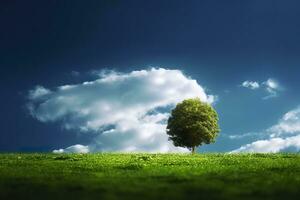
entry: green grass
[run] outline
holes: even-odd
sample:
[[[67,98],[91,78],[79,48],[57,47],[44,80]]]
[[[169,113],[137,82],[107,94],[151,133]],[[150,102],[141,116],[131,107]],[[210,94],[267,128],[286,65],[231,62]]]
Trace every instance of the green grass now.
[[[53,154],[0,154],[0,199],[94,199],[203,199],[260,199],[297,199],[300,195],[300,154],[203,154],[191,155],[169,154],[110,154],[65,154],[61,155]]]

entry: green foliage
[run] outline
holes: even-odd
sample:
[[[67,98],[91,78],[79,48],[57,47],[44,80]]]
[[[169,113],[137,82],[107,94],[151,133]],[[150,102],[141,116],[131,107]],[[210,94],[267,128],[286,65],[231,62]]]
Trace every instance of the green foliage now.
[[[154,199],[228,199],[232,200],[239,199],[297,199],[300,194],[300,154],[203,154],[199,155],[179,154],[100,154],[64,154],[60,155],[52,154],[0,154],[0,199],[46,199],[75,199],[143,199],[147,200]]]
[[[193,99],[187,99],[180,103],[172,110],[171,115],[168,120],[167,133],[175,146],[187,147],[194,150],[194,147],[199,146],[203,144],[208,144],[214,142],[220,130],[218,124],[218,117],[216,111],[209,104],[202,102],[197,98]]]

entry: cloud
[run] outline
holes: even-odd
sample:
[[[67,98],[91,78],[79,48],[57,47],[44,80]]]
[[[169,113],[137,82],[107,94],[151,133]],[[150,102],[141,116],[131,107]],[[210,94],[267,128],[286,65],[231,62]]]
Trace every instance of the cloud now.
[[[284,138],[273,138],[266,140],[259,140],[254,142],[250,144],[245,145],[235,150],[231,152],[233,153],[246,152],[255,153],[253,152],[266,153],[275,153],[286,150],[294,151],[298,152],[300,149],[300,135]]]
[[[243,87],[248,88],[254,90],[259,88],[260,86],[258,82],[254,81],[244,81],[242,84]]]
[[[262,140],[255,141],[249,144],[244,145],[237,149],[233,151],[233,153],[240,152],[257,152],[266,153],[270,152],[273,153],[283,151],[294,151],[298,152],[300,148],[300,107],[297,108],[286,113],[278,122],[278,123],[265,130],[260,133],[261,136],[265,136],[266,139]]]
[[[29,99],[28,108],[33,117],[42,122],[52,122],[57,121],[61,122],[64,128],[68,130],[73,130],[88,134],[95,134],[94,139],[91,143],[87,145],[87,151],[122,151],[129,152],[134,151],[157,152],[186,151],[186,149],[174,147],[168,138],[165,132],[166,122],[169,115],[170,108],[182,100],[189,98],[197,97],[205,102],[212,103],[214,100],[214,96],[206,94],[204,89],[194,80],[186,76],[179,70],[172,70],[161,68],[153,68],[148,70],[133,71],[129,73],[121,73],[112,71],[103,73],[99,73],[99,77],[95,80],[72,85],[62,85],[52,90],[39,86],[30,91],[28,98]],[[59,152],[78,151],[72,147],[54,151]]]
[[[266,82],[263,82],[264,85],[266,85],[268,91],[271,90],[277,90],[279,88],[279,84],[273,79],[269,78]]]
[[[269,78],[269,79],[261,83],[260,83],[257,81],[251,81],[247,80],[243,82],[240,86],[253,90],[264,89],[267,93],[268,95],[263,97],[264,100],[271,99],[269,98],[277,97],[278,95],[278,93],[282,88],[276,80],[272,78]]]
[[[77,145],[73,145],[64,149],[53,150],[53,153],[88,153],[90,151],[88,146],[81,145],[79,144],[75,144]]]
[[[29,91],[28,98],[31,100],[35,100],[42,99],[42,98],[47,96],[47,95],[51,94],[51,91],[50,90],[45,88],[42,86],[36,86],[35,89]]]
[[[249,132],[247,133],[241,134],[229,135],[225,135],[230,139],[240,139],[248,137],[253,137],[258,135],[259,134],[261,133],[253,132]]]
[[[266,96],[262,99],[267,99],[271,98],[276,97],[278,92],[280,89],[279,83],[276,80],[269,78],[267,81],[263,82],[264,87],[265,85],[265,90],[270,94]]]
[[[279,121],[277,124],[267,129],[267,133],[271,136],[269,137],[274,137],[281,136],[299,134],[300,132],[300,107],[286,113]]]

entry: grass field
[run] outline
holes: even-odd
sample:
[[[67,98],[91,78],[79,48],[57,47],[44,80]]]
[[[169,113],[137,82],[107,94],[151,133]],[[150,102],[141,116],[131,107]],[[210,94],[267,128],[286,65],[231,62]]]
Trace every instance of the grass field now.
[[[300,154],[204,154],[190,155],[168,154],[68,154],[0,154],[0,199],[103,199],[220,199],[297,199],[300,195]]]

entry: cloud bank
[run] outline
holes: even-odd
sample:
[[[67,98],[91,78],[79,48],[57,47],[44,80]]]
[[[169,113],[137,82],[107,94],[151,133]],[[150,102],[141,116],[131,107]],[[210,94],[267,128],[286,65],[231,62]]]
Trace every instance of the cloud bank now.
[[[50,90],[42,86],[38,86],[30,91],[28,95],[29,102],[28,109],[33,117],[42,122],[51,122],[60,121],[65,129],[79,131],[83,133],[95,135],[94,140],[86,146],[77,144],[67,148],[53,151],[58,153],[65,152],[115,151],[130,152],[134,151],[157,152],[169,152],[178,151],[183,152],[188,150],[178,147],[174,147],[168,138],[165,132],[166,122],[170,108],[184,99],[197,97],[205,102],[212,103],[214,100],[214,96],[206,94],[202,86],[197,83],[197,81],[186,76],[179,70],[172,70],[161,68],[154,68],[147,70],[133,71],[129,73],[107,72],[100,74],[96,80],[74,85],[63,85]]]
[[[263,140],[259,140],[245,145],[231,152],[251,152],[270,153],[274,153],[282,151],[288,151],[299,152],[300,148],[300,107],[297,108],[286,113],[278,122],[278,123],[272,126],[261,133],[262,137],[264,134],[267,138]]]
[[[259,140],[254,142],[250,144],[245,145],[236,150],[232,151],[233,153],[244,152],[248,152],[252,153],[256,152],[261,153],[276,153],[282,151],[294,151],[298,152],[300,149],[300,134],[296,136],[285,138],[273,138],[265,140]]]

